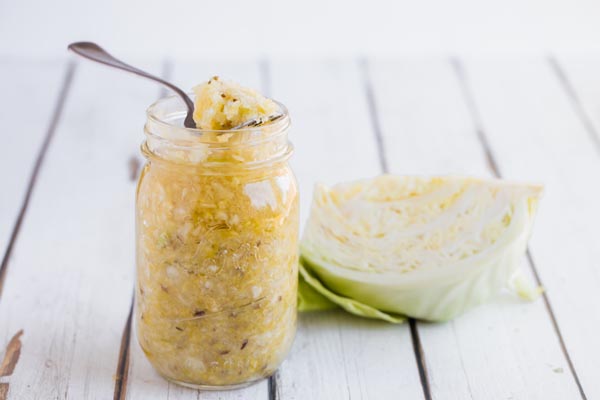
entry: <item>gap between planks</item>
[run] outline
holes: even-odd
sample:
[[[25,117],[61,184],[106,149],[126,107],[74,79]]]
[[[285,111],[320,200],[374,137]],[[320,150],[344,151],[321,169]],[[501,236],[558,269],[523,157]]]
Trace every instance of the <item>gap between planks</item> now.
[[[364,91],[375,141],[376,141],[378,156],[382,173],[388,173],[389,171],[385,150],[385,144],[381,128],[377,106],[375,99],[373,88],[369,72],[368,61],[364,56],[358,59],[359,68],[362,76]],[[408,319],[411,337],[412,345],[418,370],[424,398],[426,400],[432,400],[430,385],[424,354],[418,330],[417,320],[410,318]]]
[[[127,393],[130,353],[132,331],[133,323],[132,324],[135,300],[135,289],[131,299],[129,312],[122,333],[118,359],[115,373],[114,400],[125,400]],[[169,59],[165,59],[162,64],[162,70],[160,75],[164,80],[169,80],[172,73],[173,67],[172,63]],[[160,86],[158,93],[159,99],[168,95],[168,91],[164,86]],[[135,174],[132,172],[130,176],[132,182],[136,182],[137,178],[137,172],[139,172],[139,164]],[[132,159],[137,161],[137,157],[133,156],[130,160],[130,165]]]
[[[269,376],[268,385],[268,399],[271,400],[280,400],[281,398],[281,394],[278,388],[279,376],[279,374],[278,369],[270,378]]]
[[[452,57],[450,63],[459,83],[463,97],[471,117],[490,170],[497,178],[501,177],[499,167],[486,135],[476,102],[471,92],[465,71],[459,59]],[[74,66],[70,65],[54,116],[31,179],[26,198],[0,270],[0,294],[7,261],[28,201],[40,166],[60,115],[66,92],[71,82]],[[358,62],[363,78],[363,85],[377,147],[381,171],[387,174],[388,168],[383,138],[366,58],[360,58]],[[125,400],[127,385],[127,374],[132,323],[133,299],[130,310],[123,332],[118,364],[114,400]],[[548,61],[572,103],[578,117],[584,125],[596,147],[600,152],[600,138],[594,127],[582,108],[577,95],[561,67],[553,57],[549,57]],[[409,323],[413,348],[421,382],[424,398],[428,400],[432,398],[423,349],[420,341],[417,321],[409,318]],[[564,355],[583,399],[587,399],[564,342],[561,331],[546,293],[542,293],[542,297]],[[268,96],[271,90],[269,61],[264,57],[259,63],[262,90]],[[269,400],[276,400],[280,398],[278,388],[278,377],[277,372],[269,378]],[[527,255],[528,262],[538,285],[543,285],[529,249]],[[173,65],[168,60],[163,63],[163,77],[167,80]],[[161,88],[160,97],[164,96],[167,92]]]
[[[114,400],[121,400],[125,399],[129,365],[129,351],[131,339],[132,321],[134,302],[134,295],[132,298],[128,315],[121,339],[117,368],[115,376]]]
[[[482,148],[485,154],[489,169],[496,178],[503,178],[492,148],[487,137],[482,119],[469,83],[467,74],[462,62],[456,57],[450,57],[449,62],[459,84],[462,96],[471,118]],[[599,138],[589,120],[583,110],[576,94],[558,63],[554,58],[549,57],[548,61],[564,89],[572,104],[578,117],[580,119],[596,145],[598,150],[600,150],[600,145]],[[587,399],[574,365],[565,344],[561,330],[546,292],[542,292],[542,296],[545,306],[561,348],[569,367],[569,369],[576,383],[582,399]],[[534,276],[537,285],[543,287],[543,285],[529,248],[527,248],[526,256],[530,268]]]
[[[600,156],[600,135],[594,125],[589,115],[585,111],[582,103],[575,88],[568,77],[568,75],[555,56],[551,55],[546,57],[551,68],[568,98],[578,119],[579,119],[598,153]]]
[[[68,62],[62,81],[61,88],[43,141],[38,152],[29,180],[24,198],[12,231],[10,236],[9,241],[0,265],[0,300],[2,295],[2,291],[11,255],[20,231],[37,179],[45,158],[48,149],[52,141],[59,121],[61,117],[66,99],[69,93],[76,67],[73,62]]]

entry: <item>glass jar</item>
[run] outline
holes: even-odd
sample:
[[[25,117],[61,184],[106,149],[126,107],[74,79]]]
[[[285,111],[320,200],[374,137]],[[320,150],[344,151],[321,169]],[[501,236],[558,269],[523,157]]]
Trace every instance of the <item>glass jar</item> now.
[[[296,180],[287,162],[293,149],[287,138],[290,121],[286,108],[280,104],[284,117],[264,126],[232,131],[207,131],[183,128],[185,113],[178,98],[170,97],[158,101],[148,108],[142,151],[147,160],[141,174],[137,189],[136,216],[137,277],[135,318],[139,343],[154,368],[167,379],[176,383],[202,389],[218,389],[240,387],[271,375],[278,367],[290,349],[296,330],[298,210],[298,194]]]

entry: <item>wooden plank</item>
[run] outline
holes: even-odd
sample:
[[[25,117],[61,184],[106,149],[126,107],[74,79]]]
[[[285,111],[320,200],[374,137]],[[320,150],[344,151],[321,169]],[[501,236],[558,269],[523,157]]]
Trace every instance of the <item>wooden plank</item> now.
[[[600,369],[600,348],[597,344],[597,333],[600,329],[600,276],[598,267],[599,253],[597,227],[600,222],[600,158],[593,139],[556,74],[547,60],[538,58],[504,61],[493,59],[473,59],[466,63],[466,76],[481,116],[481,122],[491,147],[496,155],[500,169],[507,178],[541,181],[546,184],[546,194],[541,205],[536,228],[530,244],[531,253],[545,287],[567,350],[583,390],[588,398],[600,398],[600,385],[597,380]]]
[[[598,70],[598,66],[600,66],[600,54],[577,55],[550,57],[549,62],[562,87],[569,99],[574,111],[583,125],[596,149],[600,152],[600,97],[598,93],[600,86]]]
[[[65,81],[66,61],[53,61],[35,62],[17,58],[0,57],[0,85],[5,101],[0,110],[0,119],[4,125],[3,145],[4,151],[0,159],[0,171],[6,171],[0,175],[0,184],[3,189],[0,198],[0,295],[2,287],[2,282],[9,262],[12,245],[17,237],[21,220],[25,214],[30,192],[35,183],[36,165],[41,163],[52,132],[52,119],[57,112],[56,107],[60,89]]]
[[[250,387],[234,391],[216,392],[201,392],[172,384],[160,377],[153,369],[140,348],[136,337],[132,334],[130,360],[130,367],[128,377],[127,399],[140,399],[144,400],[159,399],[181,400],[194,399],[268,399],[268,380],[264,380]],[[169,61],[167,75],[182,88],[189,90],[195,85],[215,75],[234,80],[244,85],[260,89],[262,82],[258,60],[246,60],[242,61],[233,59],[225,61],[203,60],[179,60]]]
[[[541,300],[531,303],[521,302],[504,294],[488,304],[479,307],[448,323],[417,323],[433,399],[461,398],[572,399],[579,397],[578,390],[544,304]],[[369,64],[389,171],[400,174],[454,174],[491,176],[493,172],[485,155],[458,81],[449,62],[440,58],[377,60]],[[523,266],[529,278],[534,279],[524,257]]]
[[[44,398],[109,398],[113,396],[114,382],[122,331],[130,306],[133,278],[134,200],[135,182],[130,179],[129,157],[137,153],[145,116],[142,109],[156,97],[157,89],[148,83],[86,62],[79,67],[52,145],[40,174],[12,259],[0,308],[0,325],[4,334],[23,329],[21,356],[14,373],[10,378],[9,399]],[[140,63],[153,71],[157,65]]]
[[[297,149],[292,162],[300,184],[302,222],[307,217],[311,200],[313,186],[316,182],[333,183],[373,176],[380,172],[376,143],[365,98],[362,78],[357,65],[351,61],[302,61],[295,59],[279,60],[270,63],[272,95],[289,107],[293,122],[291,138]],[[339,312],[301,314],[298,334],[290,356],[280,369],[276,397],[283,399],[332,399],[365,398],[380,399],[398,397],[415,399],[423,397],[412,347],[408,324],[396,325],[353,317]]]

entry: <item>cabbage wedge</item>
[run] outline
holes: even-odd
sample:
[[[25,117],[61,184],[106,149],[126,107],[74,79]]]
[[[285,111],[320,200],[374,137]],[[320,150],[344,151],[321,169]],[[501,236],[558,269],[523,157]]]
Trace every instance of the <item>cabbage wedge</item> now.
[[[301,282],[300,309],[329,308],[335,304],[355,314],[399,323],[404,316],[433,321],[443,321],[451,319],[468,309],[487,300],[517,280],[518,291],[523,297],[536,297],[535,286],[524,284],[518,270],[519,263],[526,249],[542,187],[537,185],[513,183],[497,180],[462,177],[427,177],[383,175],[372,179],[340,184],[332,187],[316,185],[310,214],[301,243]]]

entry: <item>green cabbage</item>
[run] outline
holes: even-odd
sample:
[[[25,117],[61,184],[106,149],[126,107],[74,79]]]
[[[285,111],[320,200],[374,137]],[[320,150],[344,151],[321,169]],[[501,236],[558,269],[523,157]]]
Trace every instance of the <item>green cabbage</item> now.
[[[422,177],[384,175],[373,179],[341,184],[331,187],[317,185],[301,245],[299,310],[327,309],[337,305],[354,314],[400,323],[405,316],[434,321],[449,320],[507,288],[526,298],[534,298],[540,292],[534,286],[524,282],[518,271],[519,263],[526,249],[538,200],[542,190],[541,186],[462,177]]]

